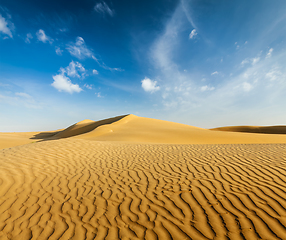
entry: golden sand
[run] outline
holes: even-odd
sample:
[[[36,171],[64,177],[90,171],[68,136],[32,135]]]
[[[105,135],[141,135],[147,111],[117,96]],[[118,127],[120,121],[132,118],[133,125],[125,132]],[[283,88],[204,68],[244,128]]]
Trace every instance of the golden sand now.
[[[263,134],[217,131],[213,131],[180,124],[129,115],[95,122],[90,120],[77,123],[66,129],[52,132],[32,133],[0,133],[0,177],[0,239],[163,239],[286,239],[286,134]]]

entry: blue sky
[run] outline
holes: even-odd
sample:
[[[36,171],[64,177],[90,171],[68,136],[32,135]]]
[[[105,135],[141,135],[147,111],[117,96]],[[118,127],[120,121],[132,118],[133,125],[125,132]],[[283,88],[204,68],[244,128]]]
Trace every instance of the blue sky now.
[[[173,121],[206,128],[230,125],[267,125],[286,124],[286,42],[286,2],[282,0],[241,1],[181,0],[160,0],[152,1],[124,0],[100,1],[94,0],[70,1],[2,0],[0,4],[0,131],[27,131],[50,130],[62,128],[84,119],[96,120],[129,113],[141,116]]]

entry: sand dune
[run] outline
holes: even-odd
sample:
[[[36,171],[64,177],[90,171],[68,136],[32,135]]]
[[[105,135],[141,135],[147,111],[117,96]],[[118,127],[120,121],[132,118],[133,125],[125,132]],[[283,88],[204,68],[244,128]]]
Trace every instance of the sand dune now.
[[[73,138],[97,141],[115,141],[136,143],[157,143],[180,144],[239,144],[272,143],[286,143],[286,134],[282,134],[284,130],[284,125],[278,128],[274,127],[269,128],[271,133],[275,132],[277,134],[268,134],[243,132],[241,127],[237,127],[238,131],[232,131],[232,127],[219,128],[210,130],[172,122],[148,118],[140,117],[130,114],[115,117],[98,121],[86,120],[76,123],[65,129],[47,132],[27,133],[0,133],[0,149],[3,148],[11,147],[38,141],[52,140],[73,137]]]
[[[111,124],[102,125],[87,133],[76,136],[76,138],[99,141],[117,141],[145,143],[160,143],[183,144],[231,144],[262,143],[286,143],[286,135],[280,134],[275,135],[263,134],[252,134],[232,132],[216,131],[205,129],[177,123],[154,119],[139,117],[133,115],[129,115]]]
[[[254,133],[274,134],[286,134],[286,126],[232,126],[228,127],[223,127],[210,129],[210,130],[221,131],[239,132]]]
[[[286,152],[285,135],[273,134],[262,134],[213,131],[159,120],[142,118],[131,115],[97,121],[85,120],[62,130],[51,132],[29,133],[14,134],[19,142],[29,140],[29,144],[0,150],[0,239],[160,239],[286,239]],[[257,141],[265,144],[244,144],[248,141]],[[11,145],[13,133],[7,133]],[[220,144],[225,143],[238,142],[243,144]],[[266,144],[267,139],[276,144]],[[0,135],[1,140],[5,134]]]

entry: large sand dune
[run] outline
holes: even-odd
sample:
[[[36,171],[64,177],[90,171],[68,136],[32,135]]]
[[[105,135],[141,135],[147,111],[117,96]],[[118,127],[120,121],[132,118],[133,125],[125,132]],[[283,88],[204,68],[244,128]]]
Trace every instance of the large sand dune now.
[[[286,239],[286,135],[274,134],[262,134],[214,131],[173,123],[129,115],[95,122],[90,120],[82,121],[66,129],[51,132],[14,134],[18,144],[26,139],[32,142],[24,145],[11,147],[13,134],[9,133],[10,147],[0,150],[0,239],[163,239]],[[241,143],[239,144],[221,144],[223,143]]]

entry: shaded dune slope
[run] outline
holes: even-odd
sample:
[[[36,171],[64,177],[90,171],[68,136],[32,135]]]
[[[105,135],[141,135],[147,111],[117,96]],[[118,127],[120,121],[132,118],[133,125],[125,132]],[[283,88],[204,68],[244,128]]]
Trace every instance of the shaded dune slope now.
[[[219,131],[224,131],[237,132],[254,133],[273,134],[286,134],[286,126],[231,126],[229,127],[223,127],[210,129],[210,130]]]
[[[121,115],[123,116],[119,116],[102,120],[98,121],[86,120],[84,120],[73,125],[59,132],[52,136],[53,139],[67,138],[70,137],[86,133],[91,131],[102,125],[111,124],[127,116],[128,115]]]
[[[0,239],[72,239],[76,240],[91,239],[105,239],[109,240],[126,239],[170,240],[195,239],[199,240],[216,239],[235,239],[239,240],[268,239],[286,239],[286,144],[213,145],[130,144],[111,142],[100,142],[71,138],[59,140],[42,142],[6,149],[0,151]]]

